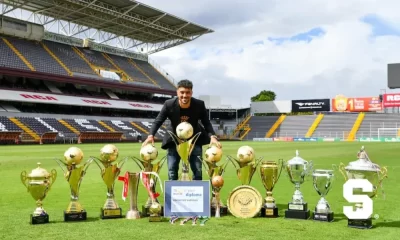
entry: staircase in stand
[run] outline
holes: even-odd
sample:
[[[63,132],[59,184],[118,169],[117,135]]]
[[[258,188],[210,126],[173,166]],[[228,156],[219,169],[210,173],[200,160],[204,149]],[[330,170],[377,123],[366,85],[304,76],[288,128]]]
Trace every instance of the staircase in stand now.
[[[21,122],[16,118],[14,117],[10,117],[9,120],[11,121],[23,130],[36,141],[40,141],[40,136],[35,132],[27,126]]]
[[[270,138],[278,128],[285,119],[286,117],[286,115],[282,114],[270,129],[267,133],[266,132],[265,138]]]

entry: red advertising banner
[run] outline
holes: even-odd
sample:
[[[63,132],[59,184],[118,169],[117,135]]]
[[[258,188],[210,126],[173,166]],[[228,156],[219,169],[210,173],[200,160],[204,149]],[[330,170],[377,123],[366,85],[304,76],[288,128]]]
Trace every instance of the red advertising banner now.
[[[396,94],[396,93],[392,94],[383,94],[383,107],[400,107],[400,93]]]
[[[342,95],[339,95],[332,99],[332,111],[335,112],[371,112],[378,111],[382,110],[382,105],[380,100],[379,97],[372,97],[352,98],[348,98]]]

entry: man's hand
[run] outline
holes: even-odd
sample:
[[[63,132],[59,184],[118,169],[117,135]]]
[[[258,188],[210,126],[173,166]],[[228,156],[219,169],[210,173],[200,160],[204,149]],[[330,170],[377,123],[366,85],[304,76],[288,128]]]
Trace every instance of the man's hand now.
[[[222,148],[222,146],[220,142],[218,140],[216,136],[211,136],[210,146],[213,144],[217,146],[218,148]]]
[[[149,143],[151,143],[153,147],[154,145],[154,136],[152,135],[148,135],[147,139],[143,142],[142,147],[143,147]]]

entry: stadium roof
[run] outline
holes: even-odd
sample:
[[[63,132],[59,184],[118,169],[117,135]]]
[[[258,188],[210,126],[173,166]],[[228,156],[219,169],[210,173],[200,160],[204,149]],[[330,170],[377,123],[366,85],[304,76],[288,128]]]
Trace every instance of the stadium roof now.
[[[126,37],[140,42],[134,44],[161,44],[157,47],[147,53],[149,54],[187,42],[191,41],[205,34],[214,32],[213,30],[180,18],[136,1],[130,0],[1,0],[1,2],[12,7],[29,11],[34,14],[38,14],[69,22],[83,26],[114,34],[111,38]],[[81,32],[86,30],[82,29]]]

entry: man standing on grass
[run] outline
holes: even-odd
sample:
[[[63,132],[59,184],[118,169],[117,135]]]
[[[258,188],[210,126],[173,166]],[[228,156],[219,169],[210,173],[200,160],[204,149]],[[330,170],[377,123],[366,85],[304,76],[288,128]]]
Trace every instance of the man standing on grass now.
[[[213,144],[221,148],[221,145],[216,136],[208,116],[204,101],[192,97],[193,91],[193,85],[191,81],[187,80],[181,80],[177,86],[177,97],[166,101],[163,106],[163,107],[153,123],[149,135],[142,145],[143,146],[151,142],[154,146],[154,136],[158,130],[168,117],[171,122],[171,131],[174,132],[178,125],[182,122],[187,122],[191,124],[193,128],[193,135],[202,132],[194,147],[189,160],[190,166],[194,176],[192,180],[202,180],[202,163],[199,157],[202,158],[202,145]],[[180,157],[176,149],[176,146],[172,138],[168,133],[164,137],[161,148],[167,150],[168,176],[169,180],[178,180],[178,174],[180,159]],[[199,123],[200,120],[204,128]]]

